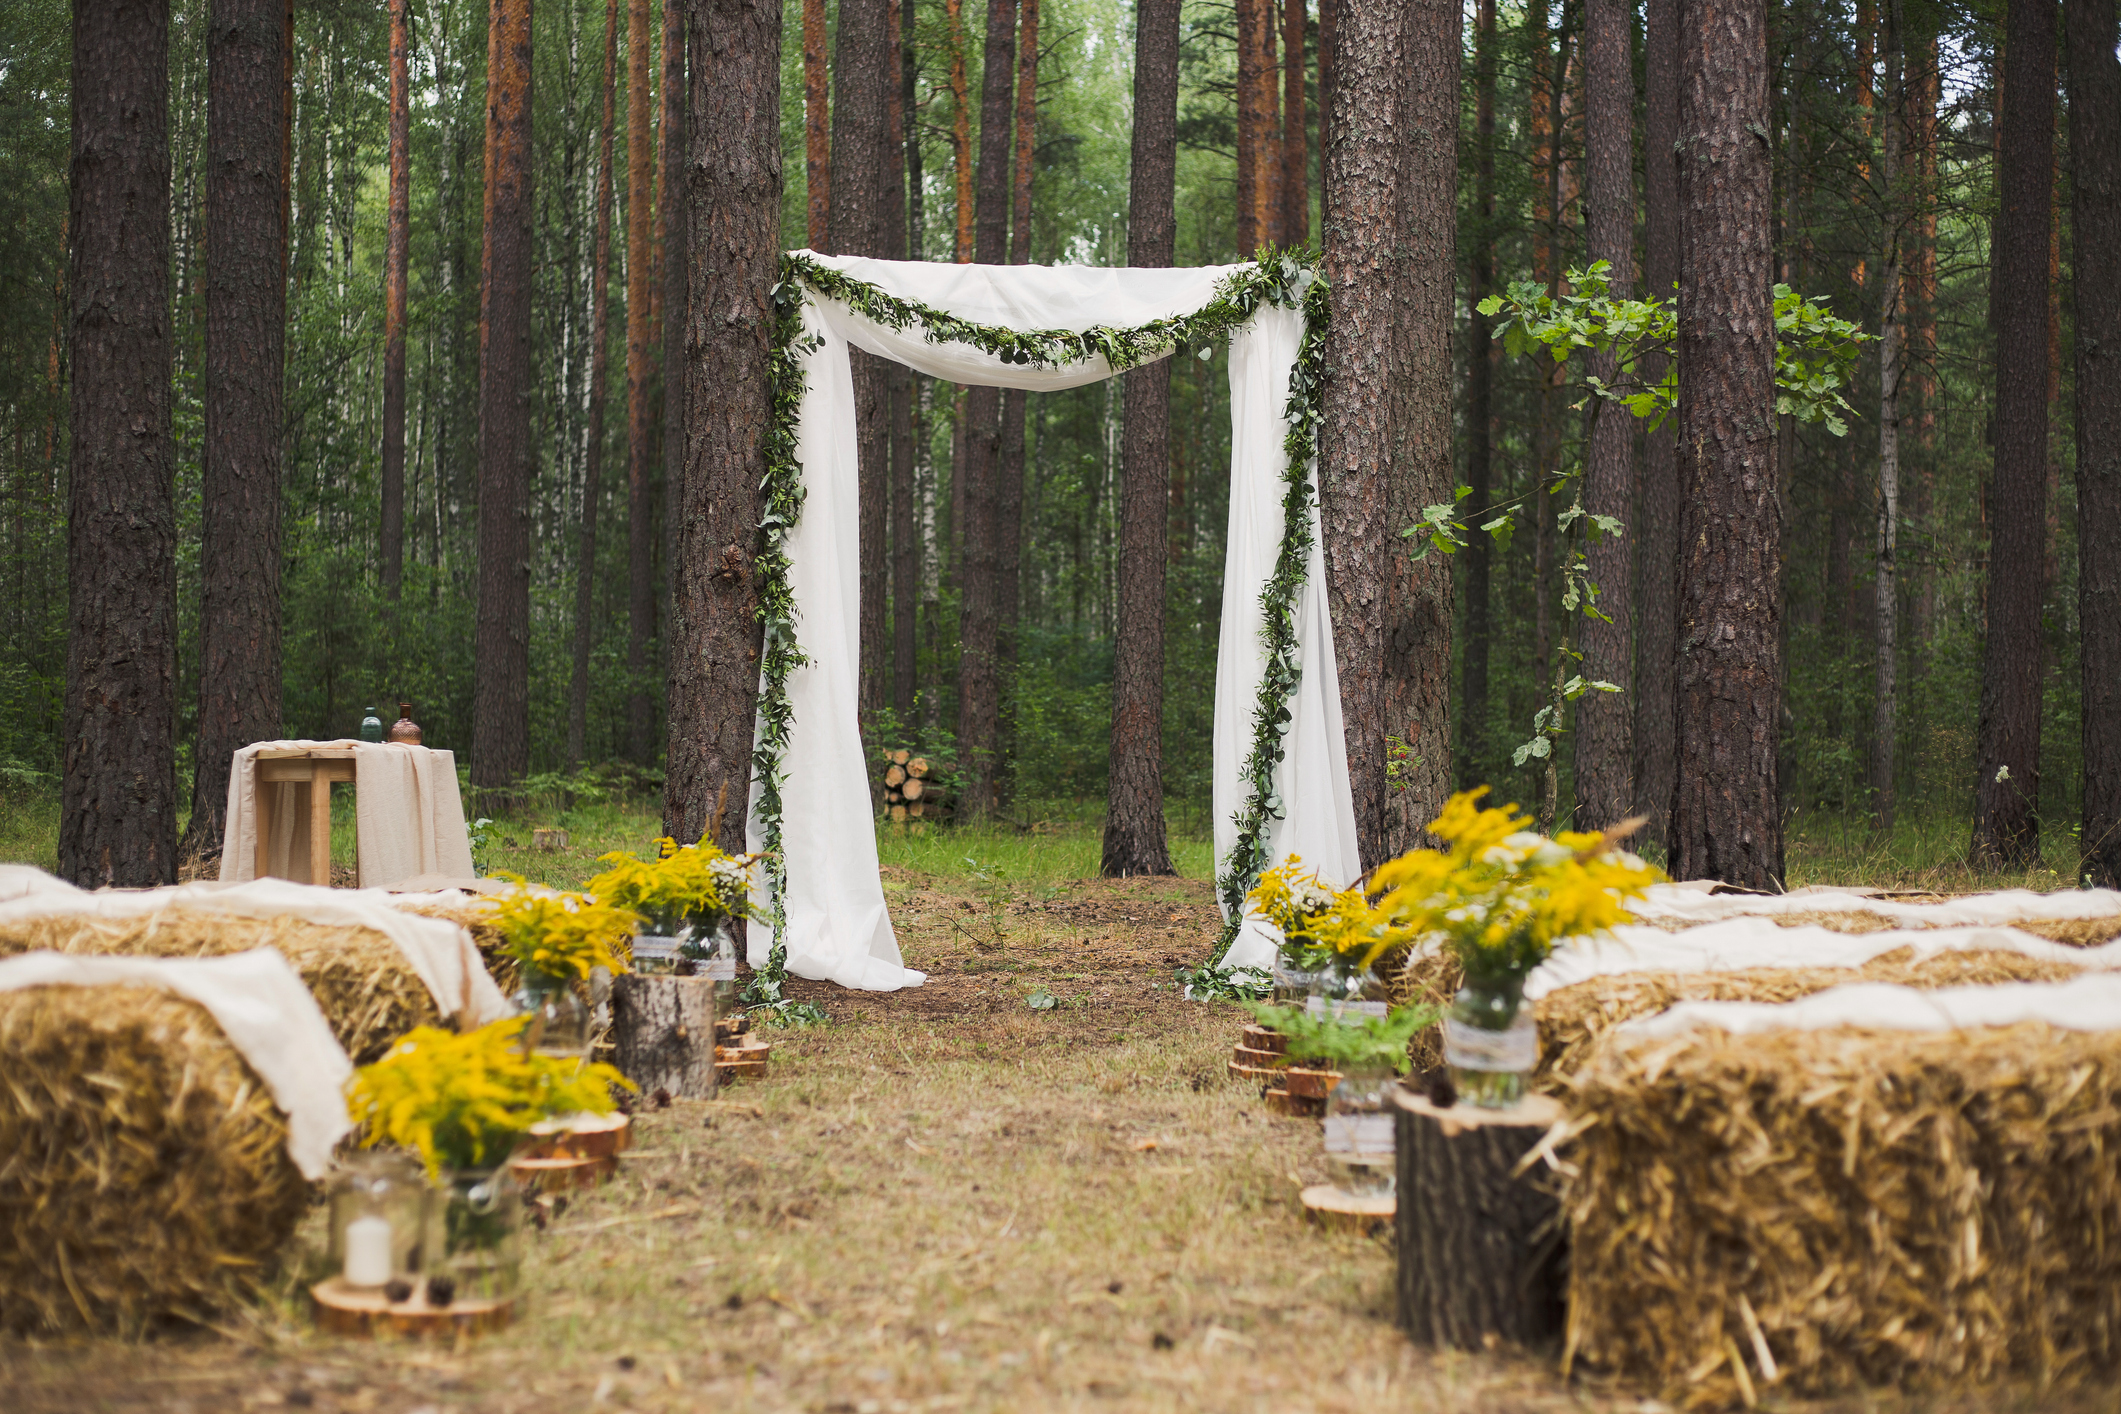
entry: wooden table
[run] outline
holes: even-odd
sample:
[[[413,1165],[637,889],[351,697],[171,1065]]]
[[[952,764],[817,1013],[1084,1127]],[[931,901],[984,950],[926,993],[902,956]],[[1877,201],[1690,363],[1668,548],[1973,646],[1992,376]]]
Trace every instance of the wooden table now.
[[[257,829],[256,877],[263,878],[269,875],[275,792],[265,787],[287,783],[306,784],[309,788],[310,832],[310,882],[322,887],[331,885],[331,784],[355,782],[354,747],[350,744],[307,748],[270,748],[259,751],[255,758],[254,786]]]

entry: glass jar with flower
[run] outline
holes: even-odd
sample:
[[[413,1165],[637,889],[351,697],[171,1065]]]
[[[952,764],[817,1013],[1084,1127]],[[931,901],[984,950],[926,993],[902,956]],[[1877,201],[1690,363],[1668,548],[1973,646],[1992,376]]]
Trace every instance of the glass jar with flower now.
[[[1604,833],[1561,832],[1551,840],[1533,831],[1515,806],[1481,808],[1483,787],[1453,796],[1430,830],[1447,848],[1411,851],[1374,871],[1371,883],[1381,927],[1411,936],[1438,935],[1460,964],[1463,983],[1444,1021],[1444,1056],[1459,1097],[1481,1106],[1507,1108],[1523,1097],[1538,1059],[1536,1023],[1524,1000],[1525,981],[1563,938],[1596,935],[1630,919],[1622,903],[1665,877],[1619,846],[1630,828]]]
[[[462,1035],[425,1026],[408,1033],[384,1058],[357,1071],[348,1086],[349,1110],[360,1127],[361,1146],[393,1145],[417,1154],[428,1178],[415,1268],[424,1279],[427,1304],[444,1308],[460,1302],[502,1302],[515,1293],[520,1269],[520,1193],[506,1163],[532,1125],[557,1116],[582,1113],[605,1114],[614,1108],[613,1086],[632,1086],[610,1065],[579,1063],[539,1052],[522,1044],[535,1019],[519,1015]]]
[[[1293,856],[1264,873],[1247,898],[1247,909],[1271,922],[1283,935],[1274,968],[1275,1001],[1306,1004],[1314,1015],[1384,1017],[1389,1003],[1388,983],[1374,971],[1380,960],[1404,939],[1377,927],[1363,889],[1337,889],[1303,867],[1300,857]]]
[[[705,837],[696,845],[680,846],[668,837],[658,840],[658,856],[649,862],[618,851],[598,860],[607,868],[588,883],[589,893],[598,900],[631,911],[641,919],[632,943],[636,969],[710,978],[714,982],[718,1010],[735,1000],[737,953],[734,922],[754,916],[751,893],[756,855],[728,856]]]
[[[1389,1093],[1409,1067],[1412,1038],[1436,1023],[1437,1009],[1426,1005],[1401,1007],[1381,1016],[1322,1016],[1307,1009],[1252,1003],[1246,1005],[1259,1022],[1287,1036],[1287,1065],[1327,1075],[1324,1149],[1340,1190],[1353,1198],[1393,1193],[1396,1182],[1394,1124]]]
[[[521,985],[513,1000],[519,1013],[528,1018],[522,1041],[530,1051],[577,1059],[587,1056],[591,1042],[590,1012],[580,993],[597,967],[623,973],[628,966],[616,950],[638,921],[632,912],[583,895],[531,887],[518,880],[516,889],[502,900],[495,918],[504,940],[518,964]]]

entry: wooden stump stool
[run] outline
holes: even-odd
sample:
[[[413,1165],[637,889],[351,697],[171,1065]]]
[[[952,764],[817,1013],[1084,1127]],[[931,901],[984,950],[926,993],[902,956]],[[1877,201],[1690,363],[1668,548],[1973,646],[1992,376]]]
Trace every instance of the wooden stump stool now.
[[[616,1066],[648,1096],[662,1090],[675,1099],[711,1099],[716,1092],[716,1029],[712,978],[624,974],[613,978],[612,1008]]]
[[[1462,1104],[1443,1111],[1412,1090],[1395,1089],[1397,1182],[1397,1286],[1399,1322],[1413,1339],[1424,1344],[1479,1350],[1497,1341],[1534,1345],[1560,1333],[1563,1315],[1563,1233],[1559,1202],[1537,1170],[1514,1175],[1520,1162],[1564,1114],[1549,1097],[1533,1095],[1511,1109],[1493,1110]]]

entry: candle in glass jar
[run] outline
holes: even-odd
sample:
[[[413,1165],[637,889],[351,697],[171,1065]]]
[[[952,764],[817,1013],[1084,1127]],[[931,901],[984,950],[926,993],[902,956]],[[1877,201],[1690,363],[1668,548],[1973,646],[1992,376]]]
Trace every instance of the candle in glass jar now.
[[[392,1277],[392,1230],[390,1222],[381,1216],[368,1216],[349,1221],[344,1234],[345,1259],[343,1273],[345,1281],[351,1286],[370,1287],[385,1285]]]

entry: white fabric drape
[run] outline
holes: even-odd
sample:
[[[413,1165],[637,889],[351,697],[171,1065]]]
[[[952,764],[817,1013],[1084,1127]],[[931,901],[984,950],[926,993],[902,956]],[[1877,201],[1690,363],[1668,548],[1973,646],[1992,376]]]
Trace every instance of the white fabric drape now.
[[[1014,365],[968,345],[928,343],[919,327],[893,331],[836,302],[806,291],[802,331],[820,344],[800,357],[806,380],[796,447],[806,493],[802,517],[788,544],[799,643],[809,662],[788,681],[793,721],[781,769],[787,965],[790,974],[875,991],[921,984],[924,974],[904,967],[882,893],[857,716],[859,585],[857,442],[849,350],[853,346],[953,382],[1052,391],[1098,382],[1113,372],[1102,356],[1058,370]],[[1266,307],[1232,339],[1232,547],[1226,567],[1215,717],[1216,842],[1219,860],[1235,835],[1227,820],[1244,798],[1235,774],[1249,750],[1258,683],[1264,671],[1259,598],[1279,547],[1287,382],[1303,332],[1300,314]],[[1199,310],[1237,267],[1153,269],[960,265],[812,255],[819,262],[908,299],[975,322],[1027,331],[1130,327]],[[1353,871],[1355,839],[1321,555],[1315,551],[1297,626],[1304,673],[1282,774],[1285,815],[1272,836],[1278,854],[1294,848],[1324,869]],[[749,961],[764,965],[770,945],[766,929],[753,929]],[[750,848],[761,847],[753,782]]]
[[[234,752],[228,790],[220,878],[225,883],[256,879],[257,817],[255,808],[257,756],[262,750],[350,746],[354,752],[358,882],[362,888],[386,887],[424,875],[470,880],[475,874],[453,756],[451,751],[401,743],[288,740],[252,743]],[[296,806],[298,784],[290,782],[275,785],[271,861],[282,877],[323,885],[329,880],[308,880],[310,813]]]

